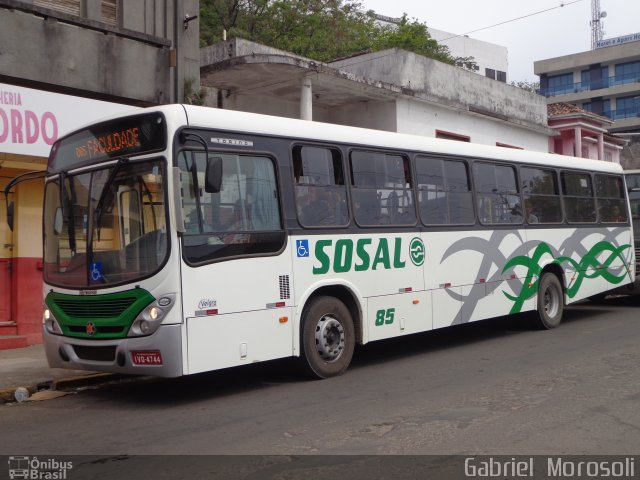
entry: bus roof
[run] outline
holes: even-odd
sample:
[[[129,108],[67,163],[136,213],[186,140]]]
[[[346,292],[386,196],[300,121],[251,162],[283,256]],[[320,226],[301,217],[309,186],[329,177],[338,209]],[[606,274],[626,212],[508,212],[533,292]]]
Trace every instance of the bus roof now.
[[[321,142],[350,144],[364,146],[434,153],[544,165],[614,173],[623,173],[621,166],[615,163],[547,153],[441,139],[348,126],[244,112],[197,106],[177,104],[146,108],[141,111],[159,111],[175,118],[186,113],[188,126],[199,127],[232,132],[239,132]]]

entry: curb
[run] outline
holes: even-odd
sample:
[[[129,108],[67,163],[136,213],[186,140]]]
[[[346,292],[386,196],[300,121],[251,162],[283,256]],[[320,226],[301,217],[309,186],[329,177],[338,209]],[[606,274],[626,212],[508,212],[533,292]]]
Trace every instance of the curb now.
[[[95,385],[121,379],[128,375],[108,373],[93,373],[91,374],[82,375],[54,380],[40,382],[34,385],[22,385],[8,388],[0,389],[0,404],[7,403],[17,403],[14,395],[18,388],[26,388],[31,396],[38,391],[49,390],[62,390]]]

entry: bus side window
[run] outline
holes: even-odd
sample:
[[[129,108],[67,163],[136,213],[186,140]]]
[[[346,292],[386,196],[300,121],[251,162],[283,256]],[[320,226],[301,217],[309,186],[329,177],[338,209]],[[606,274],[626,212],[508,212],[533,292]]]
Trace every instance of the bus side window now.
[[[416,157],[416,171],[419,194],[419,205],[422,222],[427,225],[460,224],[471,224],[475,221],[471,188],[466,164],[462,161],[424,157]]]
[[[563,218],[557,176],[555,170],[529,167],[524,167],[520,170],[525,206],[524,213],[525,219],[529,224],[538,223],[561,223]]]
[[[522,223],[523,216],[520,204],[520,197],[517,186],[515,170],[512,166],[491,164],[480,162],[476,162],[473,167],[480,221],[485,224],[517,224]]]
[[[351,155],[350,163],[352,182],[352,195],[354,203],[353,208],[356,222],[362,226],[395,225],[414,225],[416,221],[414,194],[412,189],[409,162],[407,158],[401,155],[366,151],[353,151]]]
[[[600,218],[602,222],[609,223],[626,223],[628,219],[624,191],[624,183],[622,177],[607,175],[595,175],[596,187],[596,194]]]
[[[567,221],[571,223],[595,223],[597,219],[595,204],[595,200],[591,178],[589,174],[584,172],[562,171],[561,178],[564,208],[567,216]]]
[[[344,177],[340,152],[331,148],[304,146],[296,146],[293,150],[293,163],[295,182],[296,206],[299,222],[305,227],[318,227],[323,226],[330,227],[345,226],[349,223]]]

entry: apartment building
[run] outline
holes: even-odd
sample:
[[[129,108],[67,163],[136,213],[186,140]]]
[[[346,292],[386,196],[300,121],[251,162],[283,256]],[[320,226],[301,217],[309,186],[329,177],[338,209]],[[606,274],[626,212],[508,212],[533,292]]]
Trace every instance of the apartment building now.
[[[534,62],[534,71],[540,78],[540,94],[546,96],[549,103],[566,102],[577,106],[586,111],[607,117],[613,121],[608,132],[622,134],[640,132],[640,33],[600,41],[596,49],[569,55],[542,60]]]

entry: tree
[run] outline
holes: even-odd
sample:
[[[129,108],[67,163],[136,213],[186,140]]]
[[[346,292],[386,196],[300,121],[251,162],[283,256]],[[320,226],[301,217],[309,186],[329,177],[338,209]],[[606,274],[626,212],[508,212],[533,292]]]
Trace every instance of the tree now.
[[[540,89],[540,83],[538,82],[532,82],[527,80],[524,80],[520,81],[514,81],[510,82],[510,85],[526,90],[530,92],[535,93]]]
[[[450,54],[448,47],[440,44],[430,36],[426,23],[421,23],[416,19],[409,20],[406,14],[404,14],[397,25],[380,27],[376,37],[373,41],[373,49],[377,51],[390,48],[399,48],[441,61],[450,64],[454,64],[455,60]]]
[[[237,36],[313,59],[326,62],[366,51],[375,51],[397,47],[448,63],[472,70],[475,63],[472,58],[453,58],[446,46],[441,45],[430,36],[426,25],[404,15],[397,26],[382,26],[377,23],[373,11],[364,11],[361,3],[356,0],[201,0],[201,45],[205,46],[221,41],[223,29],[231,36]]]

